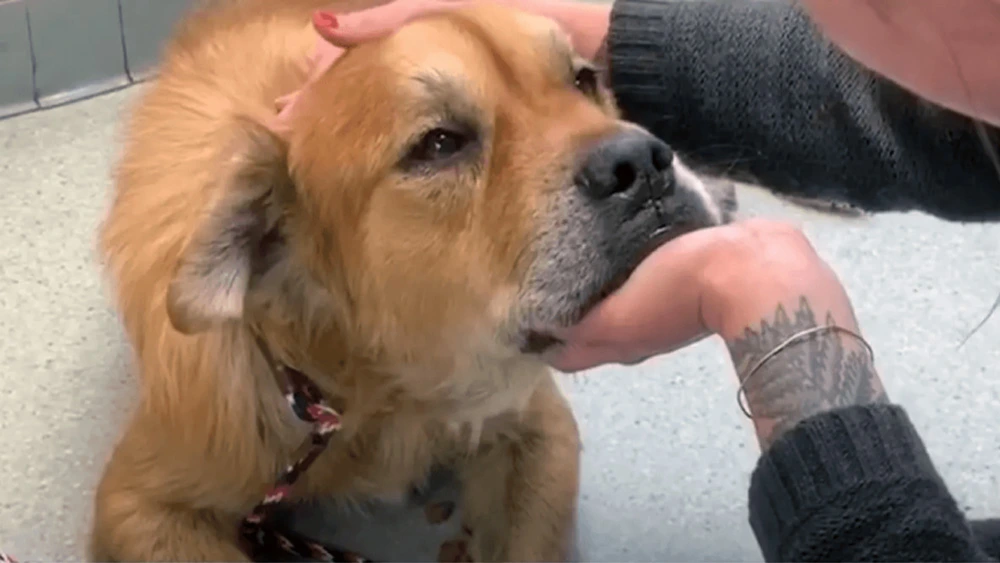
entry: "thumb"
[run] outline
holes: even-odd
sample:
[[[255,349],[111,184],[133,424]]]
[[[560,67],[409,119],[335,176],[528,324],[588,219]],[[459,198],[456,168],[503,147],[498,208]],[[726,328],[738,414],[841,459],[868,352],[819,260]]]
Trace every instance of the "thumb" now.
[[[566,373],[581,371],[589,369],[605,364],[619,362],[619,355],[613,347],[579,345],[571,342],[552,349],[543,354],[544,361],[557,370]]]

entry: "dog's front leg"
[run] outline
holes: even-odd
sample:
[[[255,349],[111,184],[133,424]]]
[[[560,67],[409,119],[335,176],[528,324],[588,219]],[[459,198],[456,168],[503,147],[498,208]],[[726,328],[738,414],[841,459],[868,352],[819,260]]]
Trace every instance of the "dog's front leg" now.
[[[466,461],[461,470],[463,493],[463,511],[465,524],[471,530],[470,555],[477,561],[566,561],[571,553],[578,495],[580,443],[577,425],[567,402],[553,381],[546,381],[536,392],[512,437],[483,448],[478,455]]]
[[[128,513],[114,516],[123,516],[117,521],[111,521],[107,514],[97,513],[102,520],[96,524],[102,528],[92,535],[87,559],[94,562],[133,561],[249,561],[248,557],[239,547],[235,531],[236,523],[231,523],[213,514],[150,504],[144,507],[144,500],[129,497],[125,493],[111,502],[119,502]]]
[[[207,464],[201,467],[191,463],[190,469],[151,445],[157,443],[146,430],[158,426],[138,424],[133,421],[112,454],[96,491],[88,558],[94,562],[117,561],[246,561],[250,560],[238,544],[239,515],[223,510],[220,506],[253,502],[253,497],[243,499],[234,494],[235,488],[225,486],[237,479],[225,480]]]

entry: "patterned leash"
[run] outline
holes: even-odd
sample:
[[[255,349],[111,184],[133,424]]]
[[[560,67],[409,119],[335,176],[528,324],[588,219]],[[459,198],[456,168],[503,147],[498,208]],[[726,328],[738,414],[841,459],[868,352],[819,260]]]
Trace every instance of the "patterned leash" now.
[[[240,526],[240,535],[248,545],[249,555],[255,560],[280,560],[283,553],[303,559],[328,562],[363,563],[373,563],[368,559],[351,551],[313,541],[290,530],[282,530],[272,521],[276,507],[290,495],[292,487],[304,471],[312,465],[328,444],[333,434],[341,428],[341,416],[328,405],[319,389],[300,371],[275,361],[268,348],[258,335],[256,339],[258,347],[279,383],[292,410],[299,419],[312,425],[306,453],[294,463],[288,466],[278,478],[275,485],[244,519]]]

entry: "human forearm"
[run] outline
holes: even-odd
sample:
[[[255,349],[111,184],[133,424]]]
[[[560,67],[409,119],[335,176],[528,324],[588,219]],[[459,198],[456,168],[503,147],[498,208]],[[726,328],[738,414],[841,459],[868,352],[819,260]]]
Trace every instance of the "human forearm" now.
[[[652,0],[616,0],[609,31],[609,65],[612,85],[625,116],[651,129],[694,163],[755,181],[783,194],[845,202],[872,211],[917,209],[950,219],[979,220],[1000,218],[1000,181],[971,120],[929,104],[861,66],[832,45],[791,2],[724,2]],[[988,130],[995,140],[1000,136],[994,128]]]
[[[834,270],[818,254],[802,232],[786,225],[754,221],[749,228],[733,229],[718,237],[710,260],[704,260],[701,275],[694,278],[706,286],[698,303],[700,321],[726,343],[762,448],[766,450],[776,438],[802,420],[815,414],[840,407],[887,402],[885,391],[874,366],[873,353],[862,336],[849,296]]]
[[[987,544],[997,536],[985,523],[972,529],[935,469],[921,441],[902,408],[890,405],[870,352],[864,342],[848,297],[827,267],[801,268],[792,260],[773,276],[777,279],[803,279],[801,286],[814,288],[814,292],[786,291],[783,283],[772,284],[770,299],[762,292],[755,300],[726,308],[726,319],[718,332],[726,342],[742,384],[762,450],[750,491],[751,524],[767,561],[954,560],[989,561]],[[852,332],[818,331],[794,340],[775,354],[770,353],[797,335],[823,325],[836,325]]]
[[[868,349],[857,336],[835,331],[818,332],[798,340],[769,359],[764,357],[792,336],[821,325],[835,325],[860,332],[846,296],[829,290],[805,297],[779,299],[774,311],[755,324],[732,322],[721,331],[740,377],[751,377],[742,381],[763,453],[752,479],[750,495],[751,524],[767,561],[956,560],[989,561],[985,548],[987,525],[975,535],[936,471],[919,438],[902,409],[890,405]],[[767,361],[751,372],[762,358]]]

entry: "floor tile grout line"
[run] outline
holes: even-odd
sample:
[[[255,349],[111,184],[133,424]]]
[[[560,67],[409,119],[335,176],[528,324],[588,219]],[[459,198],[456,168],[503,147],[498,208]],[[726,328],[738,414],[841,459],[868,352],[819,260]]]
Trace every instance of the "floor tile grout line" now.
[[[25,14],[25,21],[27,28],[27,33],[30,64],[31,68],[32,94],[33,101],[37,109],[41,107],[40,100],[40,95],[37,83],[37,58],[35,52],[34,39],[32,31],[30,9],[30,5],[26,0],[22,0]]]

